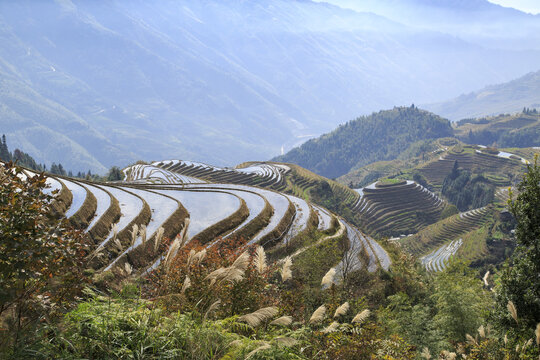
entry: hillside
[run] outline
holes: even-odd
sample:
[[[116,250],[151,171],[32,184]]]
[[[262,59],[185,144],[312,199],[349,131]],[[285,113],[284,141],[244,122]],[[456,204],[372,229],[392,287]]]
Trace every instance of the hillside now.
[[[474,118],[497,115],[507,113],[511,114],[522,111],[523,108],[540,108],[540,71],[529,73],[517,79],[504,83],[488,86],[480,90],[471,93],[465,94],[453,99],[446,101],[432,104],[422,105],[427,109],[455,121],[468,118]]]
[[[370,11],[388,18],[414,27],[439,31],[461,38],[469,42],[483,46],[498,49],[503,48],[524,50],[534,48],[538,49],[540,42],[540,17],[525,13],[514,8],[501,6],[486,0],[364,0],[360,1],[350,0],[328,0],[327,2],[346,8],[353,9],[357,11]]]
[[[530,147],[537,147],[540,143],[540,113],[535,109],[525,109],[525,112],[521,112],[514,114],[504,114],[496,116],[474,119],[465,119],[458,122],[455,131],[456,136],[467,143],[489,145],[493,145],[499,147],[517,147],[521,148]]]
[[[345,174],[354,168],[360,167],[376,161],[391,160],[395,158],[412,144],[421,140],[452,136],[453,132],[449,122],[441,117],[414,107],[399,107],[391,110],[383,111],[367,116],[361,117],[340,126],[335,130],[316,139],[311,140],[274,160],[295,163],[317,173],[330,178],[335,178]]]
[[[22,0],[0,2],[0,126],[16,146],[34,154],[38,162],[56,160],[74,171],[102,172],[113,164],[126,165],[140,159],[187,158],[223,166],[253,159],[267,159],[309,137],[329,131],[344,120],[399,104],[434,102],[496,82],[503,82],[537,69],[540,54],[533,51],[521,52],[488,49],[440,32],[411,28],[373,13],[360,13],[310,1],[183,1],[131,2],[41,1]]]

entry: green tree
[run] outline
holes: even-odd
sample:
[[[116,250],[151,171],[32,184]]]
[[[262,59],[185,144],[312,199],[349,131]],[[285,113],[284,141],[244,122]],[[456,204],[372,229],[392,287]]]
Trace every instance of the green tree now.
[[[31,178],[20,176],[23,170],[12,163],[7,163],[0,166],[0,250],[0,317],[10,336],[5,336],[0,339],[0,349],[8,347],[15,351],[23,347],[21,335],[27,327],[41,317],[50,318],[50,309],[59,310],[81,285],[82,260],[86,252],[85,239],[82,233],[67,228],[67,221],[53,217],[51,207],[54,198],[43,191],[46,187],[46,176],[38,175]]]
[[[450,342],[464,341],[467,334],[475,334],[480,325],[484,323],[483,315],[486,315],[491,301],[487,293],[483,289],[481,280],[473,276],[472,271],[464,262],[458,261],[454,261],[446,270],[437,275],[435,279],[435,291],[432,297],[437,311],[434,320],[446,340]]]
[[[123,179],[123,175],[121,170],[119,167],[115,166],[113,166],[109,171],[107,178],[108,181],[119,181]]]
[[[521,182],[518,186],[518,194],[515,200],[509,202],[509,207],[517,222],[516,231],[516,241],[517,245],[513,255],[507,263],[502,275],[500,285],[497,289],[498,310],[496,322],[504,329],[517,328],[518,332],[529,331],[540,322],[540,186],[540,167],[538,163],[538,157],[536,157],[533,165],[528,165],[527,170]],[[517,322],[512,319],[506,310],[508,301],[512,301],[517,310],[519,321]]]

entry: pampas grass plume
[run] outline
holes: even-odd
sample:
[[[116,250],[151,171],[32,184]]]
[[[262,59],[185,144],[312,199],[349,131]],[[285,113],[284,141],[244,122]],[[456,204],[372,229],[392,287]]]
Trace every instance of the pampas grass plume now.
[[[310,324],[313,324],[321,322],[324,318],[326,310],[326,309],[325,305],[322,305],[313,313],[309,321]]]
[[[281,317],[276,319],[271,322],[270,321],[270,325],[283,326],[289,326],[293,321],[292,317],[290,316],[283,316]]]
[[[259,352],[264,350],[272,348],[271,347],[271,345],[267,343],[264,343],[264,344],[255,349],[249,353],[247,355],[245,359],[246,360],[250,359],[252,356]]]
[[[291,269],[292,265],[292,258],[289,256],[288,255],[285,259],[284,263],[280,271],[281,277],[283,282],[284,282],[292,278],[292,273]]]
[[[189,268],[196,254],[196,251],[193,249],[191,249],[188,255],[188,257],[186,261],[186,267]]]
[[[164,232],[164,228],[162,227],[160,227],[157,232],[155,237],[154,244],[154,252],[157,252],[163,238]]]
[[[183,284],[181,291],[181,294],[184,294],[186,290],[190,287],[191,287],[191,281],[188,275],[187,277],[187,274]]]
[[[331,268],[324,276],[322,279],[321,284],[321,286],[326,287],[330,286],[333,283],[336,272],[335,268]]]
[[[125,272],[128,276],[131,275],[133,270],[131,265],[130,264],[126,262],[124,266],[125,270]]]
[[[255,253],[254,259],[255,265],[259,274],[261,274],[265,272],[267,268],[266,259],[266,255],[263,247],[262,246],[258,246]]]
[[[113,242],[118,251],[122,251],[123,248],[121,242],[117,239],[115,239],[114,242]]]
[[[339,325],[339,323],[335,321],[334,321],[327,327],[323,330],[323,333],[329,333],[334,332],[338,329]]]
[[[486,333],[483,325],[482,325],[478,328],[478,332],[481,338],[486,338]]]
[[[147,229],[146,225],[141,225],[141,227],[139,231],[139,235],[140,235],[142,240],[142,244],[145,244],[147,239]]]
[[[212,304],[210,306],[206,312],[203,318],[203,321],[207,319],[208,315],[213,312],[218,308],[221,303],[221,300],[219,299]]]
[[[489,287],[489,283],[488,280],[490,273],[490,271],[487,271],[484,276],[483,279],[484,285],[487,287]]]
[[[291,347],[297,344],[299,342],[295,339],[290,337],[278,337],[274,339],[275,343],[276,343],[281,346],[287,347]]]
[[[259,326],[263,322],[277,315],[278,311],[277,307],[266,307],[258,310],[252,313],[244,315],[238,318],[239,321],[242,321],[255,328]]]
[[[249,254],[245,251],[233,262],[232,267],[245,271],[249,265],[250,261],[250,259]]]
[[[172,260],[175,255],[180,247],[180,241],[177,239],[175,239],[175,240],[171,246],[170,247],[166,255],[164,263],[165,263],[166,270],[169,271]]]
[[[208,250],[204,249],[198,252],[194,255],[193,262],[197,264],[198,266],[205,258]]]
[[[536,337],[536,342],[539,347],[540,345],[540,323],[538,323],[536,327],[535,333]]]
[[[517,310],[513,302],[512,301],[508,301],[507,308],[512,317],[516,322],[516,323],[520,323],[518,321],[518,317]]]
[[[134,246],[136,240],[139,232],[139,228],[137,224],[134,224],[131,233],[132,242],[131,240],[131,246]]]
[[[426,347],[424,347],[420,355],[421,355],[421,357],[427,360],[430,360],[431,358],[432,357],[430,352],[428,348]]]
[[[345,302],[345,303],[338,307],[335,312],[334,314],[334,318],[344,315],[347,313],[350,307],[348,302]]]
[[[361,312],[360,312],[353,318],[352,323],[357,323],[361,324],[363,322],[368,318],[370,314],[370,310],[368,309],[366,309]]]

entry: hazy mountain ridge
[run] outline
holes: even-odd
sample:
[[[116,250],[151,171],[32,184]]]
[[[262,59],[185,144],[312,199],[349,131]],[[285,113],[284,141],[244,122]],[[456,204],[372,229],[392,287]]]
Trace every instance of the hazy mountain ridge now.
[[[503,113],[514,113],[523,110],[524,107],[536,108],[540,108],[540,71],[527,74],[519,78],[506,83],[488,86],[478,91],[462,95],[454,99],[438,103],[423,106],[428,109],[452,120],[457,120],[468,118],[495,115]]]
[[[310,1],[232,2],[203,1],[121,2],[22,2],[0,4],[1,43],[0,60],[11,75],[2,73],[2,80],[12,79],[12,97],[28,98],[30,93],[38,93],[42,99],[22,105],[0,97],[4,109],[0,125],[17,147],[29,148],[30,142],[39,161],[59,161],[74,170],[102,170],[114,161],[122,165],[138,159],[188,158],[226,166],[255,158],[264,159],[278,153],[282,145],[289,149],[304,136],[324,133],[346,119],[395,105],[436,101],[495,81],[505,81],[535,67],[540,55],[534,52],[520,53],[484,49],[444,34],[414,30],[375,14],[360,13]],[[44,108],[54,114],[61,110],[62,115],[37,116],[25,112],[30,108]],[[67,145],[60,152],[47,148],[51,140]],[[17,116],[20,126],[7,129]],[[517,64],[511,69],[505,65],[509,60]],[[31,128],[35,136],[27,139]]]

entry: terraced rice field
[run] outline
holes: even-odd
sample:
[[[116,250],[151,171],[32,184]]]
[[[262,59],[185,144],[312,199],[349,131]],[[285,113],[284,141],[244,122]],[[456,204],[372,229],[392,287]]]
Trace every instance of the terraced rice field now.
[[[437,221],[446,204],[442,199],[422,186],[412,181],[404,181],[396,184],[381,185],[376,183],[362,189],[358,189],[359,199],[352,209],[360,215],[362,227],[366,232],[376,235],[398,235],[417,231],[421,228]]]
[[[421,257],[423,264],[431,263],[429,269],[435,271],[443,269],[448,260],[451,256],[455,255],[460,246],[464,245],[463,240],[467,234],[481,227],[488,219],[492,211],[491,207],[484,207],[455,215],[444,220],[438,223],[427,227],[415,235],[404,238],[401,243],[404,248],[414,255]]]
[[[165,238],[174,238],[187,226],[187,236],[211,247],[222,238],[237,236],[247,239],[250,244],[261,244],[268,248],[280,245],[307,231],[335,231],[341,222],[334,214],[299,197],[270,190],[274,186],[283,186],[287,180],[284,175],[291,171],[287,165],[250,164],[242,169],[222,169],[203,164],[181,161],[165,161],[147,165],[135,165],[124,171],[126,181],[110,183],[95,183],[63,177],[49,177],[48,182],[52,189],[60,190],[55,196],[64,203],[63,215],[80,228],[85,230],[95,245],[95,257],[91,265],[97,271],[111,270],[121,277],[127,263],[137,274],[159,265],[163,255],[154,243],[162,227]],[[389,257],[376,242],[368,238],[351,225],[347,225],[348,238],[356,251],[364,251],[370,260],[366,265],[372,272],[382,266],[387,269],[390,264]],[[255,184],[267,182],[269,188],[231,183],[240,179],[251,179]],[[180,168],[191,171],[192,175],[175,173],[169,169]],[[232,182],[208,182],[215,177],[226,178]]]
[[[203,180],[174,173],[153,165],[138,164],[129,167],[123,170],[124,176],[124,181],[135,182],[163,184],[199,183],[206,182]],[[170,161],[165,163],[171,164],[174,162]]]
[[[505,152],[497,152],[497,154],[491,154],[485,151],[485,147],[479,146],[465,146],[463,151],[460,152],[450,151],[438,159],[430,163],[419,169],[423,176],[427,179],[429,183],[435,186],[442,186],[445,177],[452,172],[455,161],[457,161],[460,167],[476,173],[495,174],[522,172],[527,161],[521,157]],[[509,179],[500,177],[490,179],[496,186],[506,186],[510,184]]]
[[[460,247],[463,243],[462,239],[457,240],[452,240],[449,244],[441,246],[440,248],[435,250],[429,254],[419,259],[428,271],[441,271],[445,269],[448,264],[450,260],[457,252]]]
[[[270,188],[276,190],[281,190],[285,188],[285,180],[284,175],[291,169],[285,165],[269,163],[247,163],[240,165],[240,168],[222,168],[196,162],[179,160],[170,161],[156,162],[151,165],[167,170],[170,173],[175,173],[180,175],[189,179],[199,179],[193,182],[228,183],[236,184],[251,185]]]

